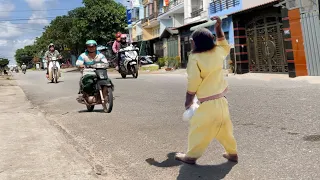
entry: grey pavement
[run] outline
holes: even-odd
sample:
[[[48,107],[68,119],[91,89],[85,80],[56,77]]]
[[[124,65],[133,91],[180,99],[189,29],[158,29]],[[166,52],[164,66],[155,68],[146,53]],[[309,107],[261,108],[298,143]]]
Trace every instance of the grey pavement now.
[[[135,79],[121,79],[119,74],[114,73],[110,75],[115,85],[115,94],[114,108],[111,114],[101,112],[102,107],[97,106],[96,111],[90,113],[85,111],[85,106],[76,102],[78,87],[79,73],[64,73],[59,84],[48,83],[43,72],[28,72],[24,75],[20,74],[15,76],[30,101],[44,113],[47,120],[59,130],[73,147],[89,162],[96,174],[101,174],[100,178],[107,179],[112,177],[116,179],[145,180],[156,180],[231,179],[241,180],[258,179],[320,179],[320,124],[319,117],[320,97],[319,92],[320,88],[319,81],[315,80],[311,83],[308,78],[289,79],[284,75],[258,75],[252,74],[231,76],[227,77],[230,87],[230,92],[227,96],[239,150],[239,164],[227,163],[222,156],[223,150],[217,141],[213,141],[204,155],[199,161],[197,166],[192,166],[181,164],[173,160],[173,153],[186,151],[187,145],[188,124],[182,121],[182,117],[186,83],[185,73],[169,74],[144,74]]]
[[[0,79],[0,110],[1,114],[0,119],[0,180],[36,180],[44,179],[48,180],[55,179],[85,180],[90,179],[99,179],[89,162],[75,150],[75,148],[69,144],[66,138],[53,126],[47,121],[42,113],[28,101],[25,95],[19,86],[13,81]]]

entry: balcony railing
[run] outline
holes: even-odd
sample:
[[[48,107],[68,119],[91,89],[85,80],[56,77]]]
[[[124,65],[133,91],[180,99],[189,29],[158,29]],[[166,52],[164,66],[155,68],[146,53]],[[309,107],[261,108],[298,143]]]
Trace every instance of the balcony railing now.
[[[169,9],[168,7],[169,10],[178,5],[184,2],[184,0],[171,0],[169,3]]]
[[[158,13],[156,12],[152,13],[154,14],[149,15],[148,19],[151,20],[157,17],[158,15]]]
[[[162,14],[167,12],[171,10],[171,9],[184,2],[184,0],[172,0],[169,2],[169,6],[165,6],[161,8],[163,9],[159,10],[160,13],[158,14]]]
[[[211,14],[215,14],[216,13],[224,10],[227,9],[241,5],[240,4],[240,0],[217,0],[215,1],[210,3],[210,12]]]
[[[149,19],[145,18],[141,20],[142,25],[143,24],[148,22],[148,20]]]
[[[191,18],[195,18],[194,17],[200,16],[200,15],[203,10],[203,8],[199,9],[198,9],[191,12]]]

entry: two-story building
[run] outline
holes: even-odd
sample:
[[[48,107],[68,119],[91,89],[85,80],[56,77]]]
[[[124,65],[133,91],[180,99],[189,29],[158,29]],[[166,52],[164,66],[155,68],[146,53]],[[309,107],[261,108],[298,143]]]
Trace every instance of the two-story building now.
[[[178,32],[177,30],[173,30],[174,27],[178,27],[183,25],[184,23],[184,0],[168,0],[166,1],[160,0],[160,7],[158,19],[160,23],[160,41],[162,42],[163,56],[166,57],[175,57],[180,56],[180,45]]]

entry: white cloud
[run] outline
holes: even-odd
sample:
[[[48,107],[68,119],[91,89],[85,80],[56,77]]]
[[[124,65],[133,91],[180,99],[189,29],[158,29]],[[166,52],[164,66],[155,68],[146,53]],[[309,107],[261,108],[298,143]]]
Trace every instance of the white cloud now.
[[[45,6],[45,0],[25,0],[28,4],[31,9],[36,10],[42,10]]]
[[[15,58],[14,60],[15,51],[20,48],[22,48],[27,45],[30,45],[34,43],[34,39],[10,40],[8,40],[0,39],[0,57],[8,58],[10,60],[10,64],[15,64]]]
[[[45,10],[43,11],[37,11],[33,12],[31,16],[29,21],[27,22],[30,24],[34,24],[47,25],[49,24],[49,20],[46,19],[47,15],[47,7],[50,7],[52,4],[57,2],[57,0],[25,0],[30,8],[33,10]]]
[[[19,29],[19,27],[15,24],[10,23],[12,22],[6,21],[4,22],[0,22],[1,31],[0,32],[0,39],[10,39],[15,38],[21,35],[22,33],[21,29]]]
[[[6,40],[1,40],[0,38],[0,46],[6,46],[8,41]]]
[[[46,14],[47,13],[33,13],[29,20],[28,21],[29,24],[33,24],[48,25],[49,23],[49,22],[46,18],[45,20]]]
[[[0,0],[0,17],[8,17],[10,14],[15,8],[14,4],[13,4],[8,0]]]

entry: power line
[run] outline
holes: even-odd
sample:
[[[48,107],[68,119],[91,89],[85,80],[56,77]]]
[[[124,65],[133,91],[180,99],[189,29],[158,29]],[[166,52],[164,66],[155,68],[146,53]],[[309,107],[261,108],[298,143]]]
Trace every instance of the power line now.
[[[5,26],[14,28],[19,29],[23,29],[37,31],[45,31],[42,29],[43,30],[39,29],[35,29],[22,27],[7,25],[8,24],[3,24],[0,26]]]
[[[0,22],[3,21],[21,21],[36,20],[52,20],[58,17],[58,16],[56,17],[51,17],[37,18],[23,18],[19,19],[19,18],[14,19],[10,19],[0,20]],[[83,18],[74,18],[66,17],[63,19],[85,19]]]
[[[30,12],[45,11],[61,11],[68,10],[69,11],[73,9],[46,9],[48,10],[44,9],[40,10],[41,9],[38,10],[23,10],[9,11],[0,11],[1,12]]]

